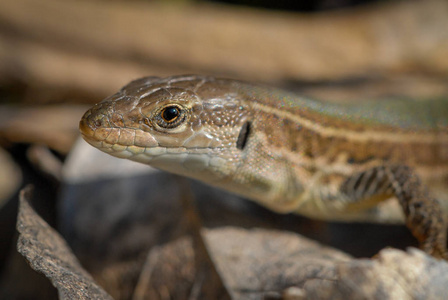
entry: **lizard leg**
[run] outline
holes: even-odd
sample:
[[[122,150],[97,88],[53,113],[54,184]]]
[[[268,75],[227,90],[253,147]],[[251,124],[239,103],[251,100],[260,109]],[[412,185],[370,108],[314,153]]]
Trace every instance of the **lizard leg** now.
[[[340,187],[340,192],[354,205],[372,201],[372,199],[384,199],[384,195],[394,196],[397,198],[404,212],[406,224],[409,229],[419,242],[421,249],[437,258],[441,258],[448,259],[448,253],[446,248],[447,236],[447,224],[444,213],[438,201],[430,196],[428,190],[421,182],[412,169],[406,166],[378,166],[356,174],[347,179]]]

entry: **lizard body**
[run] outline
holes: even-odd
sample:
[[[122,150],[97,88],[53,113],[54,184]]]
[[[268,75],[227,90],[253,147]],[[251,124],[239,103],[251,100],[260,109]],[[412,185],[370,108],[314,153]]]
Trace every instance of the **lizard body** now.
[[[177,76],[168,78],[147,77],[131,82],[117,93],[96,105],[86,113],[80,123],[80,128],[85,140],[101,150],[112,155],[148,164],[163,170],[194,178],[252,199],[278,212],[296,212],[310,217],[338,221],[405,222],[426,251],[445,258],[446,229],[445,216],[448,211],[448,99],[436,99],[421,101],[406,99],[395,99],[344,104],[329,103],[303,98],[292,93],[233,80],[201,76]]]

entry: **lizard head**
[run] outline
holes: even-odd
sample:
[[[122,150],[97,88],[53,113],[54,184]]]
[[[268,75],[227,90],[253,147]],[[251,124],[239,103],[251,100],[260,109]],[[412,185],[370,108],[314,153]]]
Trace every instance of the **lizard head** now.
[[[208,181],[221,180],[235,172],[250,132],[250,112],[232,89],[232,84],[225,80],[194,76],[179,76],[165,79],[148,77],[131,82],[115,94],[107,98],[87,111],[80,122],[80,130],[84,139],[93,146],[111,155],[147,164],[166,171]]]

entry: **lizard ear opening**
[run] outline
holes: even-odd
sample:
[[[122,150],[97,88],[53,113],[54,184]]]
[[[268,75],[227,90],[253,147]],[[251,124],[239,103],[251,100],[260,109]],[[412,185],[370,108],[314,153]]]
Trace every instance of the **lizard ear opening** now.
[[[243,150],[245,147],[247,143],[248,138],[250,134],[251,128],[251,123],[249,122],[245,122],[247,123],[244,123],[241,129],[237,140],[236,145],[238,149]]]

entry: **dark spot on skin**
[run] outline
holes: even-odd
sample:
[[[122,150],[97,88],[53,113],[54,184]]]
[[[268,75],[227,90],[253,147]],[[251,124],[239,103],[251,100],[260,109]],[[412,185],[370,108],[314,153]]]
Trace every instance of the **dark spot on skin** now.
[[[365,176],[367,176],[366,173],[363,173],[359,175],[356,180],[353,187],[353,190],[356,191],[360,188],[360,185]]]
[[[244,123],[240,131],[237,141],[236,145],[238,149],[243,150],[245,147],[247,143],[248,138],[250,134],[251,128],[251,123],[249,122],[245,122],[247,123]]]

